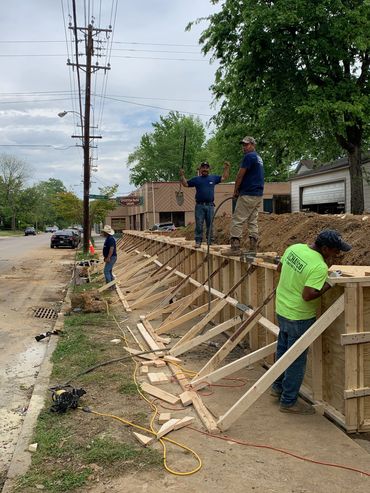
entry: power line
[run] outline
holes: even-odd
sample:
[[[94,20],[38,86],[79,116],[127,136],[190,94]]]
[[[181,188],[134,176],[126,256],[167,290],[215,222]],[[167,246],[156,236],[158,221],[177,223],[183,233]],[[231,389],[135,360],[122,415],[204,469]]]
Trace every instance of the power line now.
[[[179,113],[193,115],[199,116],[212,117],[213,115],[198,113],[186,111],[176,110],[172,108],[166,108],[152,105],[148,105],[143,103],[139,103],[116,98],[108,97],[107,95],[106,99],[125,103],[139,106],[146,107],[163,110],[168,111],[175,111]]]
[[[175,61],[179,61],[184,62],[182,61],[203,62],[208,62],[208,60],[206,59],[179,58],[149,57],[151,56],[145,57],[125,55],[112,55],[111,58],[139,59],[146,60],[156,60]],[[0,54],[0,57],[14,58],[27,57],[27,58],[32,57],[68,57],[64,54]],[[76,52],[76,59],[78,54]]]
[[[196,44],[185,44],[163,43],[144,42],[126,41],[114,41],[113,44],[128,45],[154,46],[182,47],[200,47]],[[27,44],[46,43],[50,44],[51,43],[65,43],[65,41],[53,40],[0,40],[0,44]]]
[[[207,100],[186,99],[180,98],[170,98],[172,97],[163,98],[147,96],[141,96],[119,95],[109,95],[109,97],[126,98],[131,99],[154,100],[165,101],[188,102],[208,103],[211,101]],[[28,92],[20,92],[0,93],[0,97],[3,96],[17,96],[40,95],[64,95],[62,94],[68,95],[77,91],[30,91]],[[44,101],[49,101],[48,99]],[[97,94],[94,95],[97,96]]]

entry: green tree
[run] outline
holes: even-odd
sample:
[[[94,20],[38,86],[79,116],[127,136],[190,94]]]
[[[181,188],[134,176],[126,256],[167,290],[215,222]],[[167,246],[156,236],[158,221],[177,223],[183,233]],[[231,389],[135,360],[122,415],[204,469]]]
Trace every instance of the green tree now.
[[[60,218],[59,223],[59,227],[65,227],[69,225],[77,224],[81,224],[83,216],[83,205],[82,200],[77,197],[73,192],[57,192],[52,200],[52,203],[55,209],[57,216]]]
[[[99,188],[100,194],[108,197],[108,199],[100,199],[94,200],[90,202],[90,225],[92,226],[96,223],[100,223],[104,222],[106,217],[109,212],[117,208],[117,203],[114,197],[118,189],[118,184],[112,186]]]
[[[9,224],[12,230],[15,230],[17,225],[17,216],[21,209],[21,198],[25,185],[31,174],[31,170],[26,163],[11,155],[3,154],[0,157],[0,216],[4,225]]]
[[[223,0],[220,10],[208,18],[209,24],[200,37],[204,53],[210,53],[219,64],[212,89],[216,99],[221,102],[221,108],[216,120],[217,124],[228,128],[235,121],[243,123],[246,133],[254,133],[263,147],[267,147],[272,155],[276,153],[276,163],[303,157],[335,158],[347,153],[350,165],[351,189],[351,209],[353,213],[362,213],[364,206],[361,148],[369,143],[370,123],[369,75],[370,57],[370,5],[368,0],[276,0]],[[212,0],[215,5],[221,0]]]
[[[133,153],[128,156],[128,165],[130,169],[130,182],[137,186],[149,181],[177,181],[179,170],[182,166],[182,162],[184,137],[186,133],[186,141],[184,161],[184,166],[185,174],[189,175],[196,167],[196,157],[205,141],[205,131],[202,122],[197,118],[189,116],[184,116],[177,112],[170,112],[166,117],[161,116],[160,121],[152,124],[153,128],[153,132],[144,134],[141,139],[140,144]]]
[[[54,203],[54,199],[58,193],[67,191],[62,181],[58,179],[50,178],[46,181],[42,181],[31,187],[25,190],[26,197],[23,198],[22,215],[22,222],[31,223],[35,224],[38,227],[43,228],[47,225],[51,225],[63,223],[63,217],[58,216]]]

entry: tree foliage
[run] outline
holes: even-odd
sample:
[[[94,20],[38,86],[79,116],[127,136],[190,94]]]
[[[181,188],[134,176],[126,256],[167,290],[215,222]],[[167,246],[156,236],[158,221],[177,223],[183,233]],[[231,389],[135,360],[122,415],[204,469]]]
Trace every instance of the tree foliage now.
[[[78,224],[82,224],[83,214],[83,205],[82,200],[77,197],[73,192],[66,192],[62,191],[55,194],[52,200],[52,203],[58,217],[62,218],[59,225],[61,227],[65,227],[71,225]]]
[[[94,200],[90,202],[90,224],[91,226],[96,223],[103,223],[108,213],[116,208],[117,208],[117,203],[114,197],[118,189],[117,183],[116,185],[104,187],[99,188],[100,194],[108,197],[108,199],[100,199]]]
[[[11,155],[3,154],[0,157],[0,217],[2,225],[10,225],[14,231],[16,228],[16,224],[17,216],[22,206],[22,198],[26,182],[30,178],[31,172],[30,168],[22,161]]]
[[[369,76],[370,54],[370,3],[366,0],[238,0],[223,0],[220,10],[208,18],[209,24],[200,37],[204,53],[210,54],[219,64],[212,89],[216,99],[220,101],[221,108],[216,120],[217,125],[228,130],[237,122],[243,125],[246,134],[254,134],[270,161],[277,164],[305,157],[316,157],[323,160],[335,158],[347,153],[349,158],[352,190],[352,212],[361,213],[363,209],[363,197],[361,155],[361,147],[369,143],[370,124]],[[221,0],[212,0],[215,5]]]
[[[205,132],[203,124],[199,119],[189,116],[185,116],[181,115],[177,112],[171,112],[166,116],[161,116],[159,121],[152,124],[154,131],[151,133],[145,133],[142,137],[139,145],[134,152],[129,155],[128,160],[128,165],[130,169],[130,182],[137,186],[149,181],[169,181],[178,180],[178,176],[179,168],[183,167],[186,174],[191,174],[196,167],[196,158],[204,143],[205,139]],[[184,163],[182,167],[184,135],[186,134],[186,143],[184,159]]]

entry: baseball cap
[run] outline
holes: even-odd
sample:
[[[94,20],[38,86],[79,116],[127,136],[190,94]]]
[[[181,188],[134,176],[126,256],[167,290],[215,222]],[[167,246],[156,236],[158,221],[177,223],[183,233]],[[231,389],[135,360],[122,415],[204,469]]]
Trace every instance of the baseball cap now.
[[[256,145],[256,142],[254,138],[250,136],[246,136],[238,143],[242,144],[245,143],[245,144],[249,143],[253,145]]]
[[[347,252],[351,250],[352,246],[344,241],[341,236],[339,232],[335,230],[326,229],[320,232],[315,240],[315,244],[320,247],[325,246],[332,248],[336,248],[342,251]]]
[[[208,162],[206,161],[200,163],[200,167],[207,167],[209,168],[210,166]]]

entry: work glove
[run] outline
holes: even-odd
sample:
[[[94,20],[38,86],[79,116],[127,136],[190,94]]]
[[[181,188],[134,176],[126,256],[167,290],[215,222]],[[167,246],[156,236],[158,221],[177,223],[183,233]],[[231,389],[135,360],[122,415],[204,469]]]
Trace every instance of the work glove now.
[[[330,272],[328,277],[326,281],[326,283],[330,285],[332,288],[335,283],[336,282],[333,282],[333,279],[341,277],[342,273],[340,270],[338,270]]]

